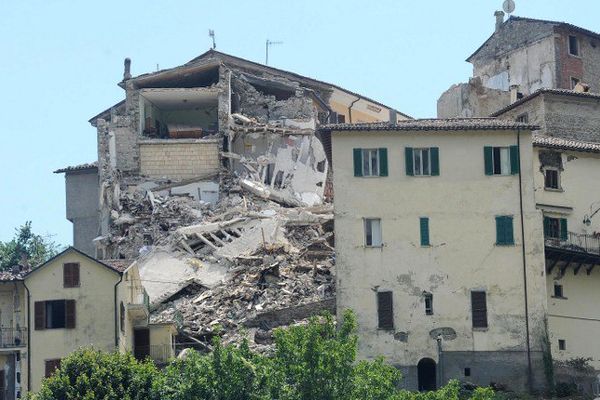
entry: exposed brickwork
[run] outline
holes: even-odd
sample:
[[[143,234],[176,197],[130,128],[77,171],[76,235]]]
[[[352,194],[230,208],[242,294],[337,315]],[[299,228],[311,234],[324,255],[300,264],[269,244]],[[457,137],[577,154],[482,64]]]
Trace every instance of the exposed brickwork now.
[[[139,143],[140,155],[140,174],[154,178],[165,177],[173,179],[187,179],[219,171],[219,140],[170,140],[153,140],[143,141]]]
[[[569,35],[574,35],[577,37],[580,44],[586,40],[584,35],[572,33],[564,28],[556,27],[555,46],[557,57],[557,81],[559,84],[559,88],[566,89],[572,89],[571,81],[571,77],[575,78],[583,82],[584,76],[583,60],[582,57],[569,54]],[[583,52],[579,53],[583,56]]]

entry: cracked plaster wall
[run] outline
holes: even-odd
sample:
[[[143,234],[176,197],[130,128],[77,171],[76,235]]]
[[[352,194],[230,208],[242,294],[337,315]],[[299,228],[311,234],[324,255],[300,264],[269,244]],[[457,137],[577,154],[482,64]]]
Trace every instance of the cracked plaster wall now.
[[[385,133],[333,134],[334,191],[338,314],[347,308],[353,309],[358,317],[361,357],[368,358],[382,354],[392,363],[406,367],[415,366],[422,357],[438,360],[437,342],[430,337],[431,330],[450,327],[457,335],[443,342],[444,351],[501,352],[509,351],[524,357],[525,345],[524,288],[523,284],[518,184],[518,176],[484,176],[483,146],[506,146],[516,143],[516,132],[487,132],[389,135]],[[546,293],[543,252],[541,213],[535,209],[532,186],[532,150],[529,134],[522,134],[526,256],[528,268],[531,341],[533,350],[541,350]],[[389,156],[389,176],[381,178],[354,178],[352,148],[370,147],[387,147]],[[405,173],[404,146],[417,147],[440,147],[440,177],[408,177]],[[387,331],[377,329],[377,290],[393,290],[395,330]],[[479,330],[472,328],[470,290],[486,290],[489,329]],[[496,246],[496,215],[513,215],[516,246]],[[381,218],[384,248],[364,248],[363,218]],[[431,247],[421,247],[419,240],[419,217],[429,216]],[[434,315],[425,315],[423,292],[433,293]],[[525,372],[517,368],[511,373],[517,376]]]

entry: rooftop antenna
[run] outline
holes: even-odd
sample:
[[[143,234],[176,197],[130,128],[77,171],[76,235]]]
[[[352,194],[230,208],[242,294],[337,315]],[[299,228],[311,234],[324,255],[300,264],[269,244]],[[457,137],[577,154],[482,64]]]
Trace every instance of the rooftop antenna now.
[[[208,35],[211,39],[212,37],[212,49],[215,49],[216,47],[215,36],[215,34],[214,30],[210,29],[209,28]]]
[[[266,52],[265,65],[268,65],[269,55],[269,47],[272,45],[276,45],[283,44],[283,42],[281,41],[270,41],[268,38],[266,41]]]
[[[505,0],[503,3],[503,9],[505,13],[509,15],[513,13],[515,9],[515,4],[514,0]]]

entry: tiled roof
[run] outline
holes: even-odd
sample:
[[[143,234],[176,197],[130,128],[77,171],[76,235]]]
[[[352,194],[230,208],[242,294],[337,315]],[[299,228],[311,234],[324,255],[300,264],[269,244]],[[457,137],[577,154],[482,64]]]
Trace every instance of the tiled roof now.
[[[600,143],[587,142],[575,140],[566,139],[555,137],[536,135],[534,135],[533,140],[533,145],[537,147],[541,147],[557,149],[578,151],[583,152],[587,152],[600,153]]]
[[[99,262],[101,262],[115,270],[119,272],[124,272],[134,261],[135,260],[123,259],[110,259],[106,260],[102,260]]]
[[[27,268],[19,266],[15,266],[14,269],[2,271],[0,271],[0,282],[7,282],[11,281],[22,280],[24,275],[30,271],[30,268]],[[19,270],[18,271],[15,269],[19,268]]]
[[[87,163],[74,166],[70,166],[54,171],[54,173],[61,173],[70,172],[89,169],[97,168],[97,162],[93,162],[91,163]]]
[[[568,96],[583,98],[600,100],[600,94],[596,93],[586,92],[579,92],[571,90],[563,89],[539,89],[533,93],[507,106],[502,109],[497,111],[490,115],[490,117],[497,117],[506,112],[516,107],[533,99],[541,94],[552,94]]]
[[[538,130],[538,126],[511,121],[493,118],[453,118],[449,119],[420,119],[400,121],[396,124],[384,123],[337,124],[324,125],[320,130],[331,131],[413,131],[417,130],[422,131],[454,131],[477,130],[514,130],[518,129],[527,130]]]

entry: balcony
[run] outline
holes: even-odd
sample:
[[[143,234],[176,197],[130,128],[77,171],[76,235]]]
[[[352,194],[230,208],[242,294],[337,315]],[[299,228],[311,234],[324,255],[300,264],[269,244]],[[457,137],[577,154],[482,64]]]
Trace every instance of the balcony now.
[[[574,274],[577,275],[583,268],[589,276],[596,265],[600,265],[600,236],[583,234],[572,232],[567,232],[566,236],[560,238],[556,237],[546,236],[545,241],[546,269],[549,274],[558,266],[561,275],[564,276],[569,266],[573,267]]]
[[[131,285],[128,290],[127,307],[128,312],[133,322],[135,327],[144,326],[148,324],[149,308],[149,296],[143,287],[139,285]]]
[[[174,357],[175,353],[174,349],[172,345],[164,344],[159,344],[155,345],[135,346],[134,349],[134,354],[135,358],[139,360],[143,360],[149,357],[151,359],[157,364],[165,364]]]
[[[27,342],[27,328],[21,328],[17,329],[13,328],[0,328],[0,349],[10,349],[14,348],[25,347]]]

